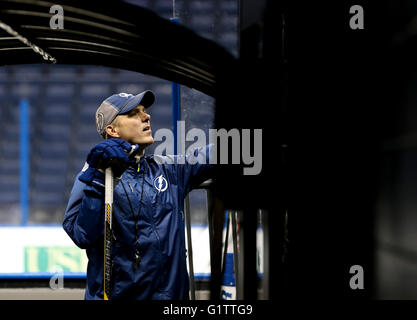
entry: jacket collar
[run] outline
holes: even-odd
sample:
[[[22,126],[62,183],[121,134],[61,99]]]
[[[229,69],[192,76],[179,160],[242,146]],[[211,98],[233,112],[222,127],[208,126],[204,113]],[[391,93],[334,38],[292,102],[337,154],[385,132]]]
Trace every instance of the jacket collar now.
[[[142,155],[144,156],[140,157],[139,163],[141,167],[144,165],[145,161],[146,161],[147,164],[149,164],[153,162],[156,163],[156,160],[154,159],[154,155]],[[128,171],[129,173],[133,173],[137,172],[138,164],[138,163],[134,163],[136,164],[130,166],[125,170]]]

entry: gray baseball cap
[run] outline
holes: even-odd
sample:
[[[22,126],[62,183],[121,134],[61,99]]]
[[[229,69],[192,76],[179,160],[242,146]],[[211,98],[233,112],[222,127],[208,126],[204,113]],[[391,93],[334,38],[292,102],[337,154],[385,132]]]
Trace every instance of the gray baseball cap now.
[[[99,107],[96,112],[96,126],[98,132],[104,139],[106,135],[105,132],[105,128],[120,114],[126,114],[139,105],[142,105],[146,108],[150,107],[155,101],[155,96],[153,92],[148,90],[136,95],[125,93],[114,94],[103,101]]]

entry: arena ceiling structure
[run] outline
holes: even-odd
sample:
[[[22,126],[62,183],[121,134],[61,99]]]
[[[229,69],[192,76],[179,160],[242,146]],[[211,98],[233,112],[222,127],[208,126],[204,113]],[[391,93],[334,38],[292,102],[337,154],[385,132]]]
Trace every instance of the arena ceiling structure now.
[[[212,96],[216,96],[216,82],[219,72],[235,64],[236,59],[223,48],[215,43],[199,36],[189,29],[162,18],[153,12],[121,1],[62,1],[2,0],[0,4],[0,65],[39,63],[78,64],[92,64],[113,67],[148,74],[185,85]],[[63,8],[65,25],[62,29],[51,29],[50,22],[54,14],[49,12],[53,5],[59,5]]]

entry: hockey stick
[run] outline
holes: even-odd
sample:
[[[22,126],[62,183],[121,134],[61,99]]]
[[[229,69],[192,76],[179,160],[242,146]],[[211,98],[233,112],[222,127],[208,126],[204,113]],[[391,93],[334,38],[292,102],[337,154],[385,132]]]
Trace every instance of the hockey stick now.
[[[112,226],[113,208],[114,179],[113,171],[111,167],[105,168],[105,197],[104,202],[105,212],[104,235],[104,272],[103,270],[104,277],[103,286],[104,296],[104,300],[110,300],[111,284],[112,261],[111,257],[113,234]],[[140,149],[133,145],[132,144],[131,151],[127,152],[127,156],[132,156]]]
[[[111,258],[112,240],[112,225],[113,203],[114,182],[114,178],[112,169],[110,167],[105,170],[105,215],[104,238],[104,283],[103,281],[104,289],[104,300],[110,300],[110,291],[111,270],[112,262]]]

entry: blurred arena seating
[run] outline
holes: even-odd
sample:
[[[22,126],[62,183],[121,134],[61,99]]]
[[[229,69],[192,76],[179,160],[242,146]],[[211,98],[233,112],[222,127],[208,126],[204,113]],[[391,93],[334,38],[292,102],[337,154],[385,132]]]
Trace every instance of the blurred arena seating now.
[[[171,82],[138,73],[98,66],[80,65],[76,66],[64,65],[21,65],[0,67],[0,126],[4,129],[0,141],[0,224],[20,224],[20,218],[20,129],[19,122],[20,117],[19,104],[23,98],[29,102],[30,165],[29,200],[30,208],[29,223],[61,223],[67,200],[73,184],[74,178],[83,166],[88,150],[101,139],[95,130],[95,112],[100,103],[111,94],[119,92],[138,93],[146,89],[152,89],[156,94],[156,102],[151,111],[153,133],[162,128],[171,128]],[[210,0],[201,1],[183,0],[176,2],[176,13],[180,23],[192,29],[202,36],[216,41],[236,55],[237,49],[237,0],[214,1]],[[213,108],[185,108],[183,117],[187,120],[187,128],[191,126],[207,129],[207,117],[213,118]],[[128,0],[129,3],[139,5],[154,11],[166,19],[172,17],[172,0]],[[146,151],[152,153],[153,147]]]
[[[146,88],[157,91],[158,99],[154,110],[166,116],[152,118],[155,127],[170,127],[170,92],[166,90],[158,90],[163,86],[171,87],[169,82],[140,74],[126,71],[94,66],[25,65],[2,67],[0,85],[1,112],[0,123],[5,130],[0,145],[0,197],[1,223],[14,223],[19,222],[10,214],[17,215],[11,208],[18,207],[20,199],[20,150],[19,101],[24,98],[29,102],[30,152],[30,223],[60,223],[75,176],[83,166],[87,153],[100,139],[95,128],[95,112],[99,104],[107,97],[116,92],[138,93]]]

